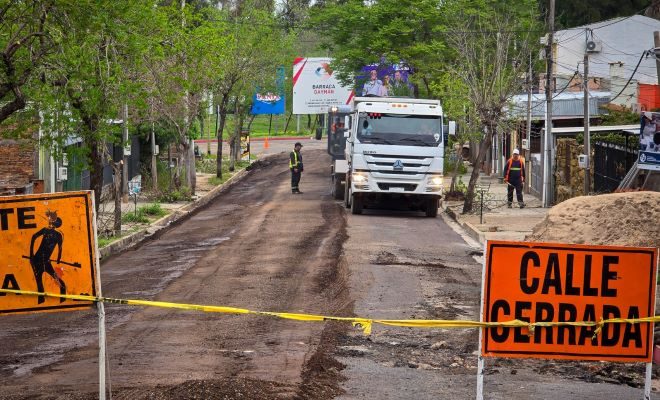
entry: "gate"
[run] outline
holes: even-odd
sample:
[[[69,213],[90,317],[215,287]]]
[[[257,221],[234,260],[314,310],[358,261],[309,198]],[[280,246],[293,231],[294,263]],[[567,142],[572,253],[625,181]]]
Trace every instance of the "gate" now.
[[[594,145],[594,191],[597,193],[610,193],[617,189],[621,181],[637,159],[637,151],[620,145],[604,142],[596,142]]]
[[[529,185],[530,193],[538,198],[541,198],[543,182],[542,170],[542,166],[540,161],[540,157],[535,157],[532,155],[529,160],[530,174],[530,183]]]

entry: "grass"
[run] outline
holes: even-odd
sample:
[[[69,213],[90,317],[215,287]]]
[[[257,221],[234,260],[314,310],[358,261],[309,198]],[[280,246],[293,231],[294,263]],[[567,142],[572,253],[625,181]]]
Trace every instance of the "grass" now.
[[[106,237],[100,238],[98,240],[98,247],[104,247],[117,240],[120,239],[120,235],[119,237],[111,236],[113,237],[104,238]]]
[[[150,223],[150,217],[154,218],[161,217],[167,214],[167,211],[163,209],[159,203],[154,203],[149,205],[143,206],[138,208],[137,212],[129,212],[122,215],[122,222],[127,223]]]
[[[158,203],[152,203],[152,204],[140,207],[138,212],[151,217],[161,217],[166,215],[167,211],[161,207],[162,206]]]
[[[287,120],[289,116],[283,115],[281,116],[273,116],[270,134],[271,137],[280,136],[309,136],[313,134],[312,130],[307,128],[307,118],[301,118],[301,131],[296,133],[296,116],[292,117],[286,132],[283,131]],[[269,115],[256,115],[250,127],[250,135],[253,137],[264,137],[269,135]],[[215,116],[209,116],[205,125],[205,133],[198,139],[215,139],[216,135],[215,126]],[[223,137],[225,140],[229,138],[230,134],[234,132],[235,126],[233,115],[228,115],[226,124],[223,131]],[[249,119],[244,122],[244,129],[247,129]]]

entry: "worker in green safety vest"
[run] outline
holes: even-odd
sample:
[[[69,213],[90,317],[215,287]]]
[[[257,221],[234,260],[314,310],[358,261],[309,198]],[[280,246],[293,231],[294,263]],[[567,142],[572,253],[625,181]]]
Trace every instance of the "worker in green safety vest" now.
[[[504,179],[507,183],[507,193],[508,207],[511,209],[513,200],[513,192],[515,188],[517,201],[521,209],[525,207],[523,200],[523,194],[522,190],[525,176],[525,167],[524,158],[520,157],[518,149],[514,149],[512,157],[507,162],[504,171]]]
[[[300,152],[302,145],[300,142],[296,142],[294,146],[294,150],[290,154],[289,166],[291,173],[291,189],[293,194],[303,194],[299,189],[299,184],[303,170],[303,163],[302,156]]]

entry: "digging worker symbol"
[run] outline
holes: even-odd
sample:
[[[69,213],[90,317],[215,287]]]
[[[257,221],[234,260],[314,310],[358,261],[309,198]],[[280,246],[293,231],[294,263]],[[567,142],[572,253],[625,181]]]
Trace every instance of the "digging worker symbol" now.
[[[523,195],[522,190],[524,181],[525,171],[524,158],[520,157],[518,149],[514,149],[512,157],[507,161],[504,172],[504,179],[507,183],[507,195],[508,207],[511,208],[513,200],[513,192],[515,189],[518,205],[519,203],[520,208],[524,208]]]
[[[299,184],[303,170],[303,163],[302,156],[300,152],[302,145],[299,141],[294,146],[294,150],[290,154],[289,166],[291,173],[291,189],[293,194],[303,194],[299,189]]]
[[[50,261],[55,261],[59,265],[61,260],[63,237],[62,233],[57,230],[62,224],[62,220],[57,215],[57,211],[46,211],[49,226],[40,230],[32,236],[30,246],[30,261],[36,281],[38,292],[44,292],[43,275],[45,273],[49,275],[56,281],[60,288],[60,294],[66,294],[66,286],[63,280],[55,271]],[[38,237],[43,237],[35,254],[34,250],[34,245]],[[56,246],[58,247],[57,260],[52,260],[51,258]],[[42,304],[45,300],[44,296],[38,296],[38,304]],[[62,297],[59,302],[66,301]]]

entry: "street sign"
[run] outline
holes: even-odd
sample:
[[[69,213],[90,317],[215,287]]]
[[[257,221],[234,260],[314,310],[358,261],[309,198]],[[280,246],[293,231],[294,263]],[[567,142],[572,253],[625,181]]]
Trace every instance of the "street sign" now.
[[[4,289],[21,290],[62,294],[82,294],[96,296],[96,247],[93,220],[94,214],[91,191],[0,197],[0,287]],[[23,313],[39,311],[59,311],[88,308],[94,303],[41,296],[19,295],[0,293],[0,314]]]
[[[501,322],[516,319],[528,322],[595,322],[616,318],[641,318],[654,316],[656,277],[657,249],[645,248],[493,241],[488,241],[485,261],[482,321],[487,322]],[[652,357],[653,323],[606,323],[601,326],[562,326],[536,327],[532,333],[527,327],[484,329],[482,340],[482,355],[500,357],[593,360],[637,362],[650,362]]]

